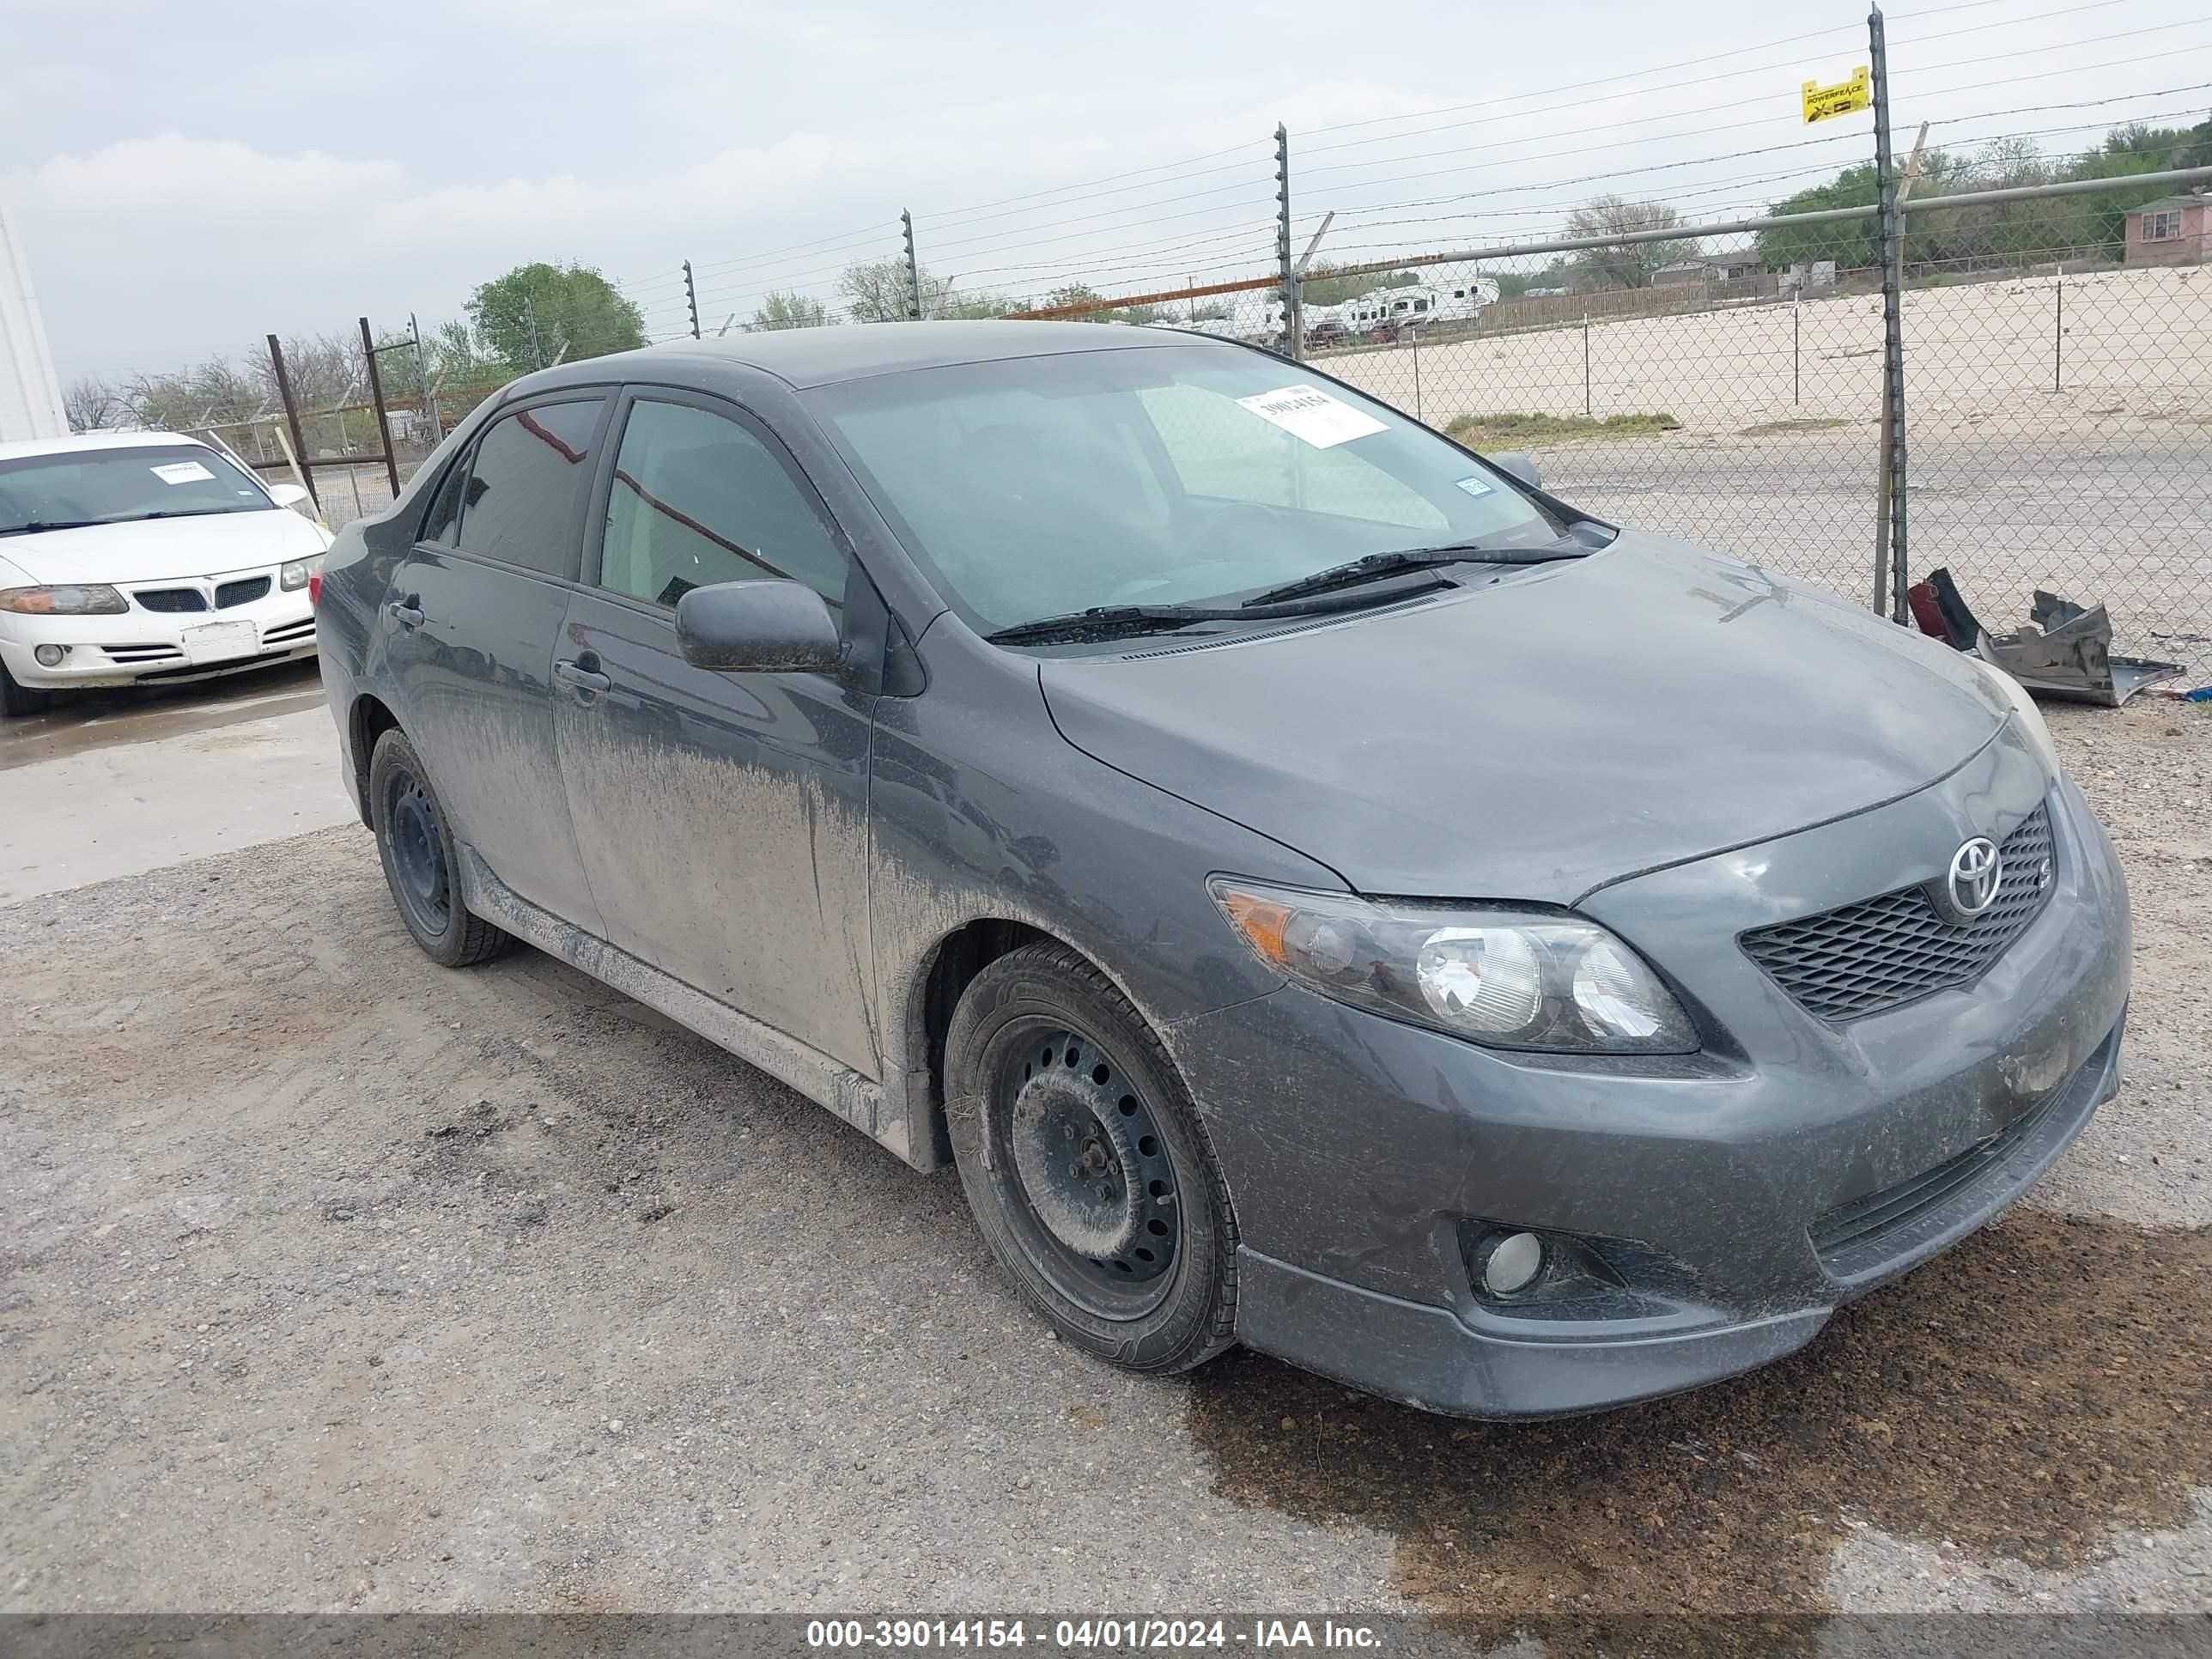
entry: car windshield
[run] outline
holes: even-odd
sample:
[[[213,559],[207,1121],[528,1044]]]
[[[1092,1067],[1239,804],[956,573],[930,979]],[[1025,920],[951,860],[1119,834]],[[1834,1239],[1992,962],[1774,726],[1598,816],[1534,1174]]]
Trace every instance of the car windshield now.
[[[1418,422],[1290,363],[1234,345],[1184,345],[1066,352],[888,374],[817,388],[807,400],[913,554],[967,619],[987,632],[1095,607],[1213,603],[1276,587],[1373,554],[1478,541],[1486,547],[1546,547],[1566,526],[1499,475]]]
[[[33,533],[46,529],[122,522],[151,518],[273,509],[273,504],[259,485],[216,451],[196,444],[175,444],[80,450],[0,460],[0,535]]]

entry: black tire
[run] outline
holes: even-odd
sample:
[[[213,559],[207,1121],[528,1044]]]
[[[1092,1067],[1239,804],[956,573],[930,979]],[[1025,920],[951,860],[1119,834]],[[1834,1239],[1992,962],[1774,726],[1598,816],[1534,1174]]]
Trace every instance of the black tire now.
[[[24,687],[12,678],[3,661],[0,661],[0,715],[9,717],[24,717],[46,712],[52,705],[53,695],[51,691]]]
[[[1039,942],[991,962],[968,988],[950,1024],[945,1060],[948,1130],[968,1201],[991,1251],[1063,1340],[1127,1370],[1156,1375],[1187,1370],[1224,1352],[1235,1340],[1237,1230],[1228,1194],[1189,1094],[1166,1050],[1133,1006],[1101,972],[1066,946]]]
[[[391,728],[381,735],[374,749],[369,775],[371,819],[387,883],[401,919],[422,951],[434,961],[449,967],[470,966],[497,957],[513,943],[510,934],[467,911],[461,901],[457,852],[449,824],[416,751],[400,730]]]

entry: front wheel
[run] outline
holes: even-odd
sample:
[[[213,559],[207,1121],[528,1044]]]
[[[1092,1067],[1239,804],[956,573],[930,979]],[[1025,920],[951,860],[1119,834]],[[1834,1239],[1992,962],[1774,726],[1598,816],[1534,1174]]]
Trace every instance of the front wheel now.
[[[404,925],[425,953],[445,966],[468,966],[499,955],[511,942],[511,936],[465,909],[459,891],[457,849],[447,819],[412,744],[397,727],[384,731],[373,750],[369,781],[371,817],[387,884]]]
[[[1037,943],[990,963],[966,990],[948,1031],[945,1066],[948,1127],[968,1202],[993,1253],[1064,1340],[1125,1369],[1153,1375],[1184,1370],[1218,1354],[1234,1340],[1237,1232],[1228,1196],[1194,1104],[1170,1058],[1132,1004],[1087,961],[1062,945]]]
[[[9,717],[23,717],[46,712],[52,705],[52,695],[50,691],[26,687],[15,681],[7,669],[4,660],[0,660],[0,715]]]

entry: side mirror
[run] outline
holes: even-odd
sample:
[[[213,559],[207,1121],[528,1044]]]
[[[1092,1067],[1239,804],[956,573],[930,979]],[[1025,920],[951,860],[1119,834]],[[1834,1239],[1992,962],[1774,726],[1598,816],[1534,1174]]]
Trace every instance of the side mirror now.
[[[705,670],[777,672],[836,672],[843,664],[842,645],[836,625],[823,599],[812,587],[791,580],[748,580],[696,587],[681,595],[677,609],[678,641],[685,662]]]
[[[1492,465],[1518,479],[1533,489],[1541,489],[1541,484],[1538,469],[1532,457],[1524,452],[1506,452],[1485,455],[1484,459]]]
[[[266,486],[270,499],[279,507],[289,508],[308,501],[311,496],[307,489],[295,483],[277,483]]]

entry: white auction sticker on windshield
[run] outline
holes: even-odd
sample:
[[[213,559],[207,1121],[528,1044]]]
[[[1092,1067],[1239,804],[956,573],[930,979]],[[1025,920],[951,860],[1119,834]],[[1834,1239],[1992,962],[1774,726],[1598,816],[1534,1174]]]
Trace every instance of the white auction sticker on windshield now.
[[[150,470],[167,484],[176,485],[194,482],[214,480],[214,474],[197,460],[153,465]]]
[[[1240,405],[1316,448],[1325,448],[1389,429],[1385,424],[1311,385],[1299,385],[1237,400]]]
[[[1456,481],[1456,487],[1473,496],[1480,497],[1494,492],[1494,485],[1479,477],[1470,477]]]

